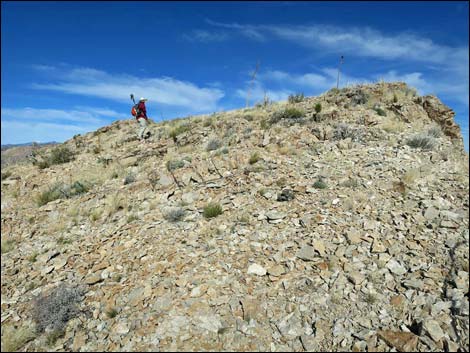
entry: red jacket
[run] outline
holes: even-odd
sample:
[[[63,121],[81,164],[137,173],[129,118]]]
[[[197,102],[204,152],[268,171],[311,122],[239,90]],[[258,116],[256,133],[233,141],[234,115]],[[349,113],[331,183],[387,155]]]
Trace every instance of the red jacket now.
[[[138,103],[138,109],[139,113],[136,115],[136,119],[141,118],[143,118],[147,120],[148,118],[146,114],[146,110],[145,101],[144,103],[143,101]]]

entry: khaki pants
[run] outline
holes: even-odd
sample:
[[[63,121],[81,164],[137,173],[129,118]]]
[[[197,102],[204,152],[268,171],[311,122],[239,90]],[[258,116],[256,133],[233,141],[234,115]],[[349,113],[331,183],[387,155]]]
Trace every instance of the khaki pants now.
[[[148,131],[148,127],[147,129],[148,124],[146,119],[142,118],[138,118],[137,120],[139,124],[138,135],[139,139],[143,139],[145,135]]]

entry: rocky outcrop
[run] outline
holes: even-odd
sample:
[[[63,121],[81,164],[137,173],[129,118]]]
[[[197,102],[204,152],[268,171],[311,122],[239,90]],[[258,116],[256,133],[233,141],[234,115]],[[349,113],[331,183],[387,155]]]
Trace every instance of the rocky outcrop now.
[[[455,122],[454,118],[455,112],[451,109],[445,105],[436,97],[432,95],[429,95],[418,98],[418,101],[422,106],[428,115],[430,119],[438,123],[442,129],[445,134],[453,139],[458,139],[460,142],[462,139],[460,128]]]

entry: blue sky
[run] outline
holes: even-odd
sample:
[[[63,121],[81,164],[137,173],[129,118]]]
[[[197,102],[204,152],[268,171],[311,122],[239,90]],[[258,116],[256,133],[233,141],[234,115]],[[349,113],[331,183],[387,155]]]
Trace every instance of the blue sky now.
[[[119,119],[130,119],[131,93],[149,98],[148,105],[149,116],[155,120],[207,113],[244,107],[251,73],[259,60],[260,68],[251,95],[251,104],[261,100],[265,92],[273,100],[287,99],[288,94],[302,92],[306,95],[318,95],[336,85],[336,73],[339,55],[345,55],[340,85],[379,81],[404,81],[417,88],[420,94],[435,94],[456,112],[456,119],[462,129],[468,152],[469,58],[469,10],[467,1],[423,2],[109,2],[24,2],[2,1],[1,28],[1,132],[2,144],[36,141],[64,141],[76,134],[89,132]]]

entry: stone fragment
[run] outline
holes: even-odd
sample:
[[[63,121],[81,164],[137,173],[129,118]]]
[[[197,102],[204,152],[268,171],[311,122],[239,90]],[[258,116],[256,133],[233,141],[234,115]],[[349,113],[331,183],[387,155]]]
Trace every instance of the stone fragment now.
[[[391,259],[386,265],[387,268],[393,273],[397,275],[402,275],[406,273],[407,271],[404,267],[395,260],[393,259]]]
[[[315,259],[316,257],[315,249],[313,247],[308,245],[304,245],[297,253],[296,256],[301,259],[305,261],[311,261]]]
[[[378,337],[382,338],[386,342],[393,347],[395,347],[398,351],[403,352],[411,352],[415,351],[418,341],[418,336],[414,335],[413,333],[388,330],[378,330],[377,333]]]
[[[247,274],[254,274],[259,276],[263,276],[266,275],[267,272],[265,268],[255,263],[252,263],[248,268]]]
[[[423,326],[424,331],[436,342],[440,341],[444,336],[444,333],[441,328],[439,324],[436,320],[428,319],[424,321]]]

